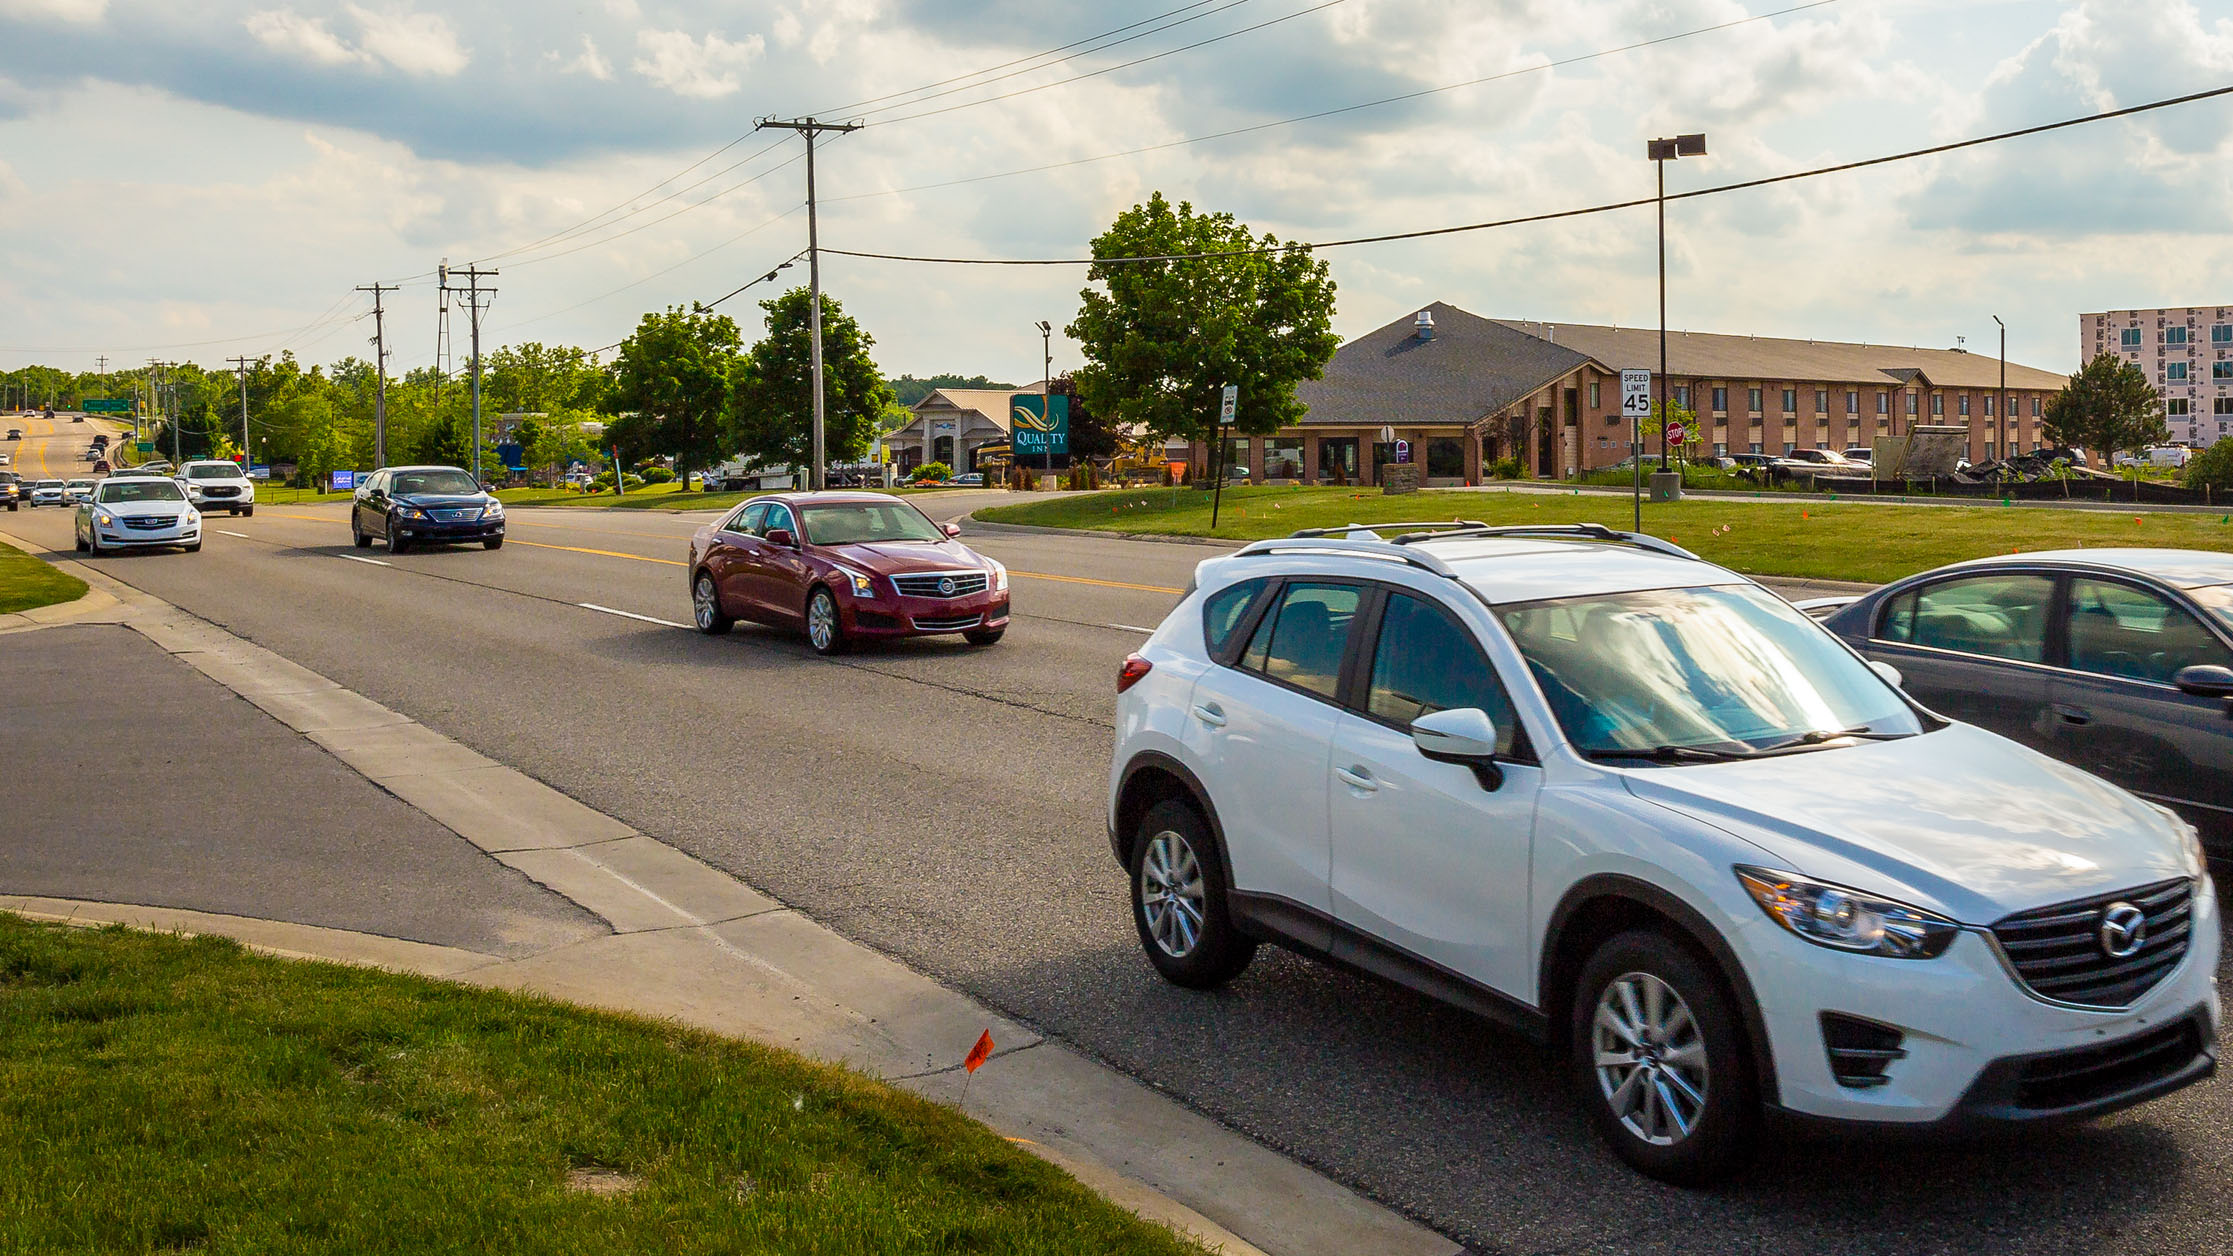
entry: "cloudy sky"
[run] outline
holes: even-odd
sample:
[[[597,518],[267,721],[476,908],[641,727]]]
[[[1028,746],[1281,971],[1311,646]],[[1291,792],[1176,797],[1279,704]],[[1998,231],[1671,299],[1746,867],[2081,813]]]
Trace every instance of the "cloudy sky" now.
[[[0,0],[0,367],[293,352],[314,362],[369,354],[361,284],[402,281],[388,318],[394,370],[433,359],[438,259],[499,269],[484,337],[604,346],[622,338],[645,309],[721,296],[806,247],[799,140],[751,130],[756,116],[813,114],[868,123],[818,154],[824,246],[965,257],[1076,257],[1115,213],[1158,189],[1288,238],[1315,240],[1460,224],[1622,200],[1650,191],[1647,137],[1704,129],[1712,155],[1669,168],[1671,191],[1852,160],[2233,83],[2233,3],[2220,0],[1835,0],[1633,0],[1056,0],[512,0],[504,5],[436,6],[425,0]],[[2000,313],[2017,359],[2067,370],[2082,310],[2233,301],[2233,97],[1943,157],[1682,203],[1671,210],[1671,321],[1698,329],[1990,349]],[[1439,299],[1485,315],[1629,324],[1655,319],[1653,220],[1648,209],[1432,239],[1329,250],[1345,337]],[[1069,320],[1082,269],[954,267],[828,257],[824,283],[873,333],[886,371],[1038,378],[1038,319]],[[765,285],[725,305],[754,335]]]

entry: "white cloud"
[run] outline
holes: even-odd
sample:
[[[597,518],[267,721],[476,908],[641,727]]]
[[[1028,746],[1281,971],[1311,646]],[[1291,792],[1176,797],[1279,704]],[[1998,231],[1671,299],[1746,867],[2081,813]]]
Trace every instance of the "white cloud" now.
[[[636,35],[640,54],[632,64],[635,70],[658,86],[686,98],[711,99],[734,94],[741,86],[741,72],[760,57],[766,45],[763,37],[756,34],[733,42],[714,32],[699,40],[682,31],[642,30]]]
[[[407,74],[447,77],[460,73],[471,59],[448,20],[437,15],[404,11],[376,12],[351,3],[345,7],[358,24],[361,48]]]
[[[581,51],[576,57],[564,62],[562,68],[568,72],[581,73],[599,81],[611,81],[615,75],[611,63],[602,53],[591,36],[583,34],[580,41]],[[552,53],[552,59],[557,59],[557,54]]]
[[[105,16],[108,0],[0,0],[0,18],[37,21],[54,21],[81,25],[97,23]]]
[[[267,10],[251,14],[243,23],[249,33],[267,48],[279,53],[297,56],[323,66],[368,61],[367,56],[337,35],[322,20],[303,16],[291,10]]]
[[[624,22],[634,22],[640,18],[640,9],[635,0],[604,0],[604,9],[611,17]]]

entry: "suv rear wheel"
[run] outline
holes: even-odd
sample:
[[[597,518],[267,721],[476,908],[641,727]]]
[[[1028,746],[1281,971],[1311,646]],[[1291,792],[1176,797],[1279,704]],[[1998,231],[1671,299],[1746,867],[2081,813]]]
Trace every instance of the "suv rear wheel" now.
[[[1623,932],[1601,945],[1584,966],[1575,993],[1569,1039],[1573,1085],[1601,1135],[1624,1161],[1647,1175],[1680,1185],[1698,1185],[1720,1178],[1740,1165],[1749,1151],[1758,1116],[1757,1087],[1745,1054],[1739,1020],[1720,980],[1692,950],[1659,932]]]
[[[1150,808],[1140,822],[1132,848],[1131,877],[1135,923],[1146,955],[1164,978],[1185,988],[1208,989],[1223,985],[1245,969],[1253,957],[1257,944],[1237,933],[1228,916],[1225,877],[1205,820],[1191,804],[1169,799]]]

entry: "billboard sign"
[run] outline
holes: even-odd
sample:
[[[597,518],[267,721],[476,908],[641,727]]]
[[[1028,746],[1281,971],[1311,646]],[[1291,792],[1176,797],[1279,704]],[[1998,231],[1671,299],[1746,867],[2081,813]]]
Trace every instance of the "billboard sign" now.
[[[1011,423],[1012,451],[1017,458],[1038,455],[1069,455],[1069,397],[1065,395],[1018,394],[1011,399]]]
[[[336,491],[352,491],[356,486],[356,471],[352,469],[339,469],[331,472],[331,490]]]

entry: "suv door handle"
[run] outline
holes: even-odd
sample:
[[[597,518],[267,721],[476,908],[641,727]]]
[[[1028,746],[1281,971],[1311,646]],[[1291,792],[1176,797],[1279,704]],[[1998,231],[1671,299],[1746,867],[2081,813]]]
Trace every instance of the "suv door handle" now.
[[[2073,706],[2057,703],[2052,709],[2063,724],[2071,726],[2084,726],[2090,724],[2092,717],[2089,711]]]
[[[1198,720],[1212,728],[1226,726],[1227,720],[1221,708],[1215,702],[1195,705],[1192,712]]]
[[[1335,775],[1346,785],[1355,790],[1366,793],[1378,792],[1379,786],[1367,769],[1360,765],[1349,768],[1335,768]]]

